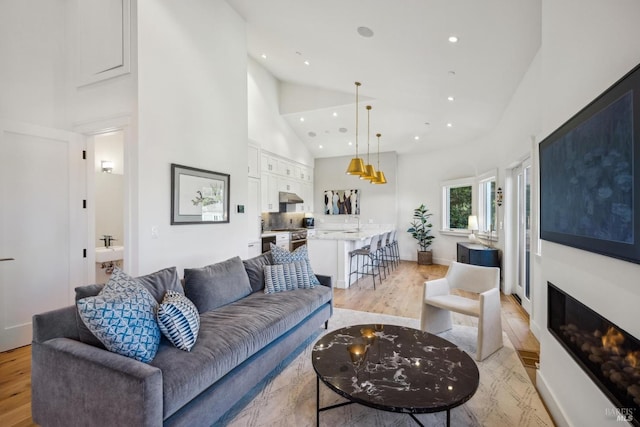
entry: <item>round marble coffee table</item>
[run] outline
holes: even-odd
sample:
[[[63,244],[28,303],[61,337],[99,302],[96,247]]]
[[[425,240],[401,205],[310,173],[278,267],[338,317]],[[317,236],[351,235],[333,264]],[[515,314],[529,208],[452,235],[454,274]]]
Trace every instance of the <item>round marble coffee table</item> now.
[[[419,425],[423,425],[413,414],[447,411],[447,427],[450,423],[450,410],[468,401],[476,392],[479,382],[479,372],[475,362],[469,355],[447,340],[426,332],[401,326],[368,324],[347,327],[329,333],[315,343],[312,353],[312,363],[317,376],[317,413],[316,424],[319,425],[320,412],[353,403],[357,403],[381,410],[409,414]],[[349,401],[320,408],[319,381]]]

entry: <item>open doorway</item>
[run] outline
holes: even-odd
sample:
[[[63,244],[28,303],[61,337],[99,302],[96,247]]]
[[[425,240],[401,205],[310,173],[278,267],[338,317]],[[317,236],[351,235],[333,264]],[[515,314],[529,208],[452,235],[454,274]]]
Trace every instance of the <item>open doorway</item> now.
[[[98,134],[93,137],[94,167],[94,184],[93,193],[95,230],[95,283],[106,283],[114,267],[124,268],[124,251],[126,247],[124,228],[124,200],[125,181],[124,170],[124,134],[121,130]]]

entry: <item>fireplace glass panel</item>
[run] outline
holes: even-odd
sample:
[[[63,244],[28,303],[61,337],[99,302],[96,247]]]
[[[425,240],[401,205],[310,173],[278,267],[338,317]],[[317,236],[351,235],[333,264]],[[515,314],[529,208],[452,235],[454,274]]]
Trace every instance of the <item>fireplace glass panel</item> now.
[[[633,424],[639,426],[640,404],[640,341],[552,284],[548,282],[548,329],[612,402],[618,408],[629,410],[635,414]]]

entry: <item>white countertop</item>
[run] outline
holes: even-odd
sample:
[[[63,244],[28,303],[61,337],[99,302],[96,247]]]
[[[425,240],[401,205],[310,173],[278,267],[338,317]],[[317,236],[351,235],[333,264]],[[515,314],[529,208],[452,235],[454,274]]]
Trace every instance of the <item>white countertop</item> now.
[[[316,233],[315,236],[308,236],[308,240],[348,240],[355,241],[367,239],[374,235],[389,231],[379,229],[375,230],[371,229],[367,230],[330,230],[316,229]]]

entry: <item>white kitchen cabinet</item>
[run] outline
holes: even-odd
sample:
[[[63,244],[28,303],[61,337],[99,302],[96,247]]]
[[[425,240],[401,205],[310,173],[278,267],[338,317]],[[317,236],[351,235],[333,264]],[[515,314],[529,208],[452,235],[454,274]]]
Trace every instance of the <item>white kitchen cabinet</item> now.
[[[276,233],[276,246],[277,246],[284,249],[289,250],[290,239],[290,235],[287,231],[286,233]]]
[[[278,191],[294,193],[300,195],[300,191],[301,191],[300,187],[301,185],[299,181],[292,179],[284,177],[278,177]]]
[[[260,157],[259,152],[259,148],[255,146],[249,145],[248,148],[248,177],[259,178],[261,177],[261,172],[259,166],[259,159]]]
[[[276,157],[270,155],[263,152],[261,155],[261,169],[263,172],[276,173],[278,172],[278,161]]]
[[[278,176],[274,174],[262,172],[261,177],[261,200],[262,212],[279,212]]]
[[[278,163],[277,161],[278,167],[278,174],[282,176],[294,179],[295,177],[295,173],[294,169],[295,167],[294,163],[285,159],[278,159]]]
[[[313,192],[313,183],[305,182],[301,184],[301,197],[303,198],[304,202],[300,211],[303,212],[313,212],[314,205],[313,200],[314,197]]]

